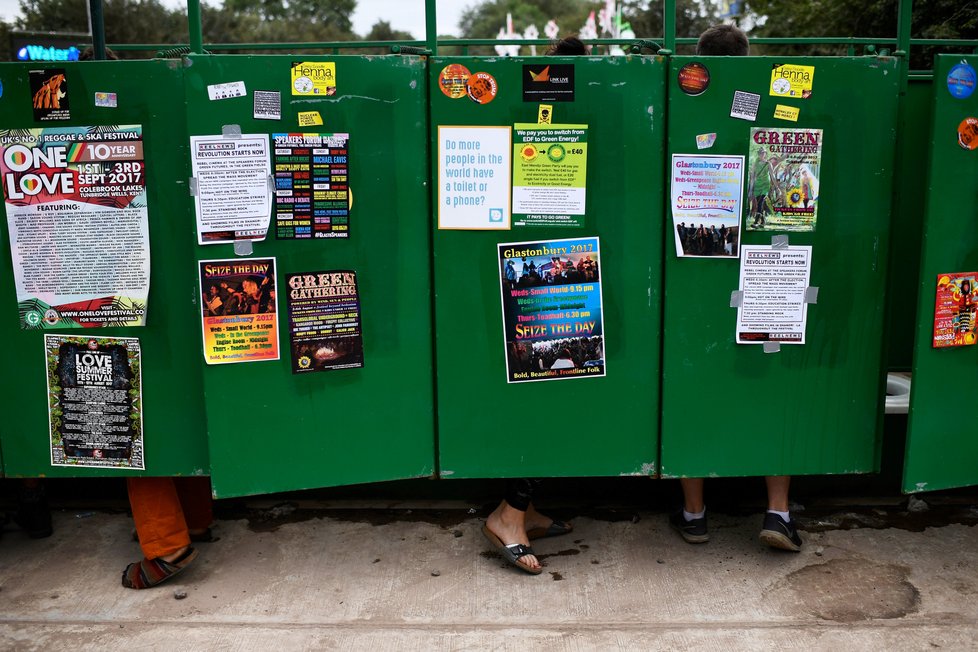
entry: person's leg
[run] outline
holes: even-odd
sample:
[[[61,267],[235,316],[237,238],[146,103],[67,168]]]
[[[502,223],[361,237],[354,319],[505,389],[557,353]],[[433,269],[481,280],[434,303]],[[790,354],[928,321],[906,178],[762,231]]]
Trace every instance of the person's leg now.
[[[790,482],[790,476],[769,476],[765,478],[768,495],[768,507],[759,537],[762,542],[771,547],[786,550],[797,552],[801,549],[802,541],[797,531],[796,524],[790,517],[788,497]]]
[[[669,523],[683,538],[688,543],[703,543],[708,542],[709,538],[704,500],[704,487],[705,483],[703,478],[681,478],[680,482],[683,492],[683,507],[670,515]]]
[[[173,479],[188,530],[191,535],[202,535],[209,529],[213,521],[213,502],[209,477],[182,477]]]
[[[789,510],[789,505],[788,498],[791,476],[766,476],[765,479],[767,488],[768,500],[768,510],[787,513]]]
[[[520,544],[529,548],[530,544],[526,532],[526,511],[529,507],[532,495],[539,481],[523,478],[510,480],[507,487],[506,496],[500,504],[488,517],[486,523],[486,528],[501,541],[506,545],[515,544]],[[519,558],[518,563],[534,571],[540,569],[540,564],[535,555],[529,554]]]
[[[139,477],[130,477],[127,481],[130,503],[141,548],[146,558],[150,560],[161,558],[168,562],[178,558],[189,549],[190,541],[187,525],[173,478]]]

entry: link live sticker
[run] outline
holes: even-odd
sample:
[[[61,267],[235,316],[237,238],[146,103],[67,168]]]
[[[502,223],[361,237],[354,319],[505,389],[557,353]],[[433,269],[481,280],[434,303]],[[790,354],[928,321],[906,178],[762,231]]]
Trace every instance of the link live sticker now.
[[[438,229],[507,230],[511,228],[510,200],[512,143],[510,126],[479,127],[475,126],[440,126],[438,130]]]

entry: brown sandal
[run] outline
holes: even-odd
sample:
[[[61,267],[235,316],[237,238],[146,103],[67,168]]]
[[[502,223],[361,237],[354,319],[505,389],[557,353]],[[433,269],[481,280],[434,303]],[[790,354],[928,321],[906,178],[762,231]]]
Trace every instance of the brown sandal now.
[[[141,561],[129,564],[122,575],[122,586],[134,589],[144,589],[153,587],[172,577],[184,569],[197,557],[198,552],[190,546],[185,553],[172,562],[168,562],[160,558],[150,560],[145,558]]]

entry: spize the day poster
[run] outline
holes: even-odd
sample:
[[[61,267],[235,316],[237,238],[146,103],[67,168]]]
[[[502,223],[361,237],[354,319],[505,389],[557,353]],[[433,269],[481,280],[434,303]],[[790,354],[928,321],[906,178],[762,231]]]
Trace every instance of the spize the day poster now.
[[[605,370],[599,240],[595,237],[558,240],[499,244],[498,249],[500,267],[504,334],[506,350],[507,379],[510,383],[557,379],[605,376]]]
[[[364,367],[360,308],[356,272],[351,269],[319,272],[288,274],[286,278],[293,373],[298,373]]]
[[[44,335],[51,456],[52,466],[107,467],[145,470],[142,421],[141,362],[139,340],[135,338],[113,338],[58,335]]]
[[[938,277],[933,338],[933,348],[939,348],[972,345],[976,343],[976,312],[978,312],[978,272],[942,274]]]
[[[815,232],[819,194],[820,159],[822,146],[822,129],[752,128],[749,155],[746,230]]]
[[[672,154],[671,207],[676,243],[677,256],[734,258],[738,257],[739,227],[743,181],[744,156],[735,156]]]
[[[225,364],[279,359],[278,328],[274,258],[235,259],[199,261],[204,351],[206,364]]]
[[[146,191],[146,164],[143,153],[142,130],[140,125],[126,125],[5,130],[0,132],[0,164],[21,328],[93,328],[111,326],[143,326],[149,290],[150,260]]]

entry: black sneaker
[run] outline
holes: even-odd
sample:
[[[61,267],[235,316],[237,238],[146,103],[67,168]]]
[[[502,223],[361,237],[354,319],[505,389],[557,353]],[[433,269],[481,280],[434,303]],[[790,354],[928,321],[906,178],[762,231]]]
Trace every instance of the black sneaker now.
[[[678,532],[687,543],[695,544],[698,543],[705,543],[709,541],[709,536],[707,526],[707,519],[705,513],[703,517],[687,521],[684,516],[682,508],[670,515],[669,520],[670,526]]]
[[[767,512],[759,536],[761,542],[773,548],[797,552],[801,549],[802,541],[798,533],[794,520],[785,521],[777,514]]]

